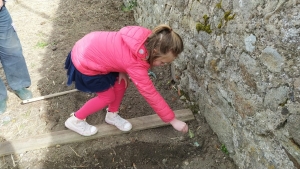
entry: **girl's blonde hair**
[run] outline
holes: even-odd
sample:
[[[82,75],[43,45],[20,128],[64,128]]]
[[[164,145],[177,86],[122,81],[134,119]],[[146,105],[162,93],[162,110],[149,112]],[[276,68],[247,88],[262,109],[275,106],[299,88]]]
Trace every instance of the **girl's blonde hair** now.
[[[184,49],[182,40],[180,36],[175,32],[174,32],[170,26],[162,24],[163,25],[158,25],[157,27],[152,30],[152,34],[149,36],[145,42],[145,46],[148,52],[149,58],[148,57],[148,62],[151,66],[152,67],[153,66],[153,62],[156,58],[160,57],[161,54],[165,54],[171,51],[176,58],[183,50]],[[156,52],[154,50],[155,48]]]

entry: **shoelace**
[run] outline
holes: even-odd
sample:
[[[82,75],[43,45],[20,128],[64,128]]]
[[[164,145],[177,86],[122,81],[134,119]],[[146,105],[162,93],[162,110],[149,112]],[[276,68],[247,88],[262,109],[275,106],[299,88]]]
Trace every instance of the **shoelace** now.
[[[87,126],[90,126],[86,123],[85,119],[83,120],[78,120],[78,123],[83,130],[86,131],[89,127]]]
[[[120,122],[119,124],[125,125],[126,124],[126,120],[121,117],[118,115],[117,115],[114,117],[112,117]]]
[[[85,127],[89,125],[86,123],[86,119],[82,119],[84,120],[77,119],[77,124],[78,124],[83,128],[87,128]]]

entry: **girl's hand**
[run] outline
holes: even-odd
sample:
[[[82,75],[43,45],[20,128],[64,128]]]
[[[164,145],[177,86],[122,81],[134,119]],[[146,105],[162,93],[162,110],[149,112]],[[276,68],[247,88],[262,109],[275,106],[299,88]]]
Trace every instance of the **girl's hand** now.
[[[170,122],[170,123],[173,127],[175,129],[178,131],[185,133],[189,132],[188,131],[188,125],[186,123],[175,118],[171,121]]]
[[[119,76],[118,81],[120,85],[122,78],[125,82],[125,87],[127,88],[129,83],[127,82],[129,82],[129,78],[128,78],[127,74],[119,72]]]

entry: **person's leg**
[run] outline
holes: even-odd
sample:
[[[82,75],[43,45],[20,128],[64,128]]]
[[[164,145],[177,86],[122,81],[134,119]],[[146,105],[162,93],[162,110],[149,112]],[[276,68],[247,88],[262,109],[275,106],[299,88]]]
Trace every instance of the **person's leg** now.
[[[109,104],[108,109],[109,112],[116,112],[118,111],[124,95],[126,90],[125,82],[123,79],[119,85],[118,81],[119,80],[117,80],[113,87],[115,95],[115,100],[111,103]]]
[[[107,113],[105,119],[106,122],[110,124],[114,125],[119,129],[123,131],[128,131],[132,129],[132,124],[128,121],[124,119],[118,115],[118,111],[123,97],[126,90],[125,83],[123,79],[119,85],[118,81],[119,80],[117,80],[113,87],[114,91],[115,97],[114,101],[110,103],[108,109],[107,108]]]
[[[82,106],[77,112],[73,113],[71,117],[67,119],[66,123],[65,121],[65,126],[71,130],[72,130],[84,136],[90,136],[97,133],[97,128],[94,126],[88,124],[85,120],[86,117],[102,109],[110,103],[115,99],[113,88],[109,88],[109,89],[103,92],[98,92],[96,97],[95,97],[91,99]]]
[[[0,80],[0,100],[3,100],[7,99],[7,91],[5,85],[2,80],[1,78]]]
[[[2,59],[1,59],[7,80],[10,87],[14,90],[20,90],[18,89],[29,87],[31,84],[31,82],[25,59],[22,53],[22,50],[20,42],[15,31],[13,27],[9,29],[9,36],[7,37],[5,46],[3,46],[4,50]]]
[[[93,98],[88,101],[76,112],[75,111],[75,116],[80,119],[84,119],[88,116],[102,109],[115,100],[115,97],[114,88],[112,87],[107,90],[103,92],[98,92],[96,97]]]
[[[7,30],[11,27],[11,23],[12,21],[10,16],[8,12],[5,7],[2,7],[1,11],[0,12],[0,58],[1,62],[2,62],[4,55],[4,47],[6,42],[7,32],[8,32]],[[0,114],[4,113],[6,109],[7,91],[6,87],[1,78],[0,81]]]
[[[0,114],[4,113],[5,112],[7,107],[6,103],[7,99],[7,91],[5,85],[1,79],[0,80]]]
[[[5,31],[5,35],[4,33],[0,38],[1,43],[0,41],[1,60],[6,77],[8,84],[18,95],[23,100],[31,98],[32,96],[31,92],[24,88],[31,86],[31,82],[27,67],[24,56],[23,56],[21,44],[19,39],[15,30],[11,24],[11,18],[6,8],[3,8],[1,12],[5,13],[7,14],[0,14],[7,19],[5,19],[1,18],[6,21],[4,23],[8,25],[6,25],[6,30],[2,28],[0,31]]]

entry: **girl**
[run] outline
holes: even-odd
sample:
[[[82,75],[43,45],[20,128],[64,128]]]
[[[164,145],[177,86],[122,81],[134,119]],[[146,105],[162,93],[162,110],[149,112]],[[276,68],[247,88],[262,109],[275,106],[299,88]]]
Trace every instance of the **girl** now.
[[[69,86],[74,80],[76,89],[86,92],[94,92],[98,95],[88,101],[76,112],[71,114],[71,117],[66,120],[65,125],[68,128],[84,136],[90,136],[97,133],[97,128],[89,124],[85,121],[86,117],[108,106],[105,121],[110,124],[114,125],[119,129],[123,131],[129,131],[132,127],[131,123],[118,115],[118,110],[120,105],[129,81],[128,74],[134,84],[145,99],[163,121],[172,125],[175,129],[184,133],[188,132],[188,127],[186,123],[176,119],[175,115],[163,98],[155,88],[148,74],[148,69],[153,66],[162,66],[173,61],[183,50],[183,43],[181,37],[176,33],[167,25],[159,25],[153,31],[139,26],[127,26],[116,32],[107,32],[103,31],[95,32],[91,32],[78,41],[76,43],[69,54],[66,60],[65,67],[67,71]]]

